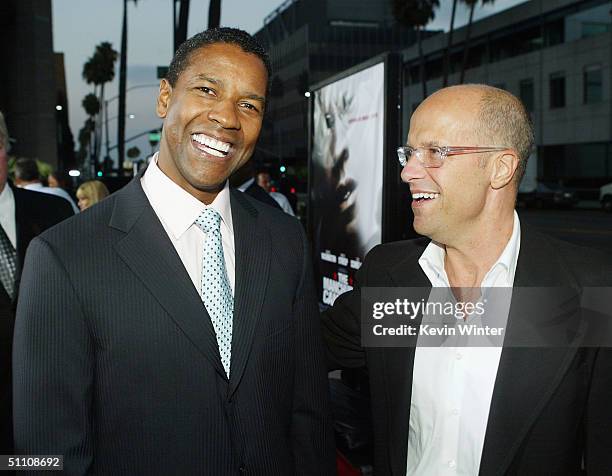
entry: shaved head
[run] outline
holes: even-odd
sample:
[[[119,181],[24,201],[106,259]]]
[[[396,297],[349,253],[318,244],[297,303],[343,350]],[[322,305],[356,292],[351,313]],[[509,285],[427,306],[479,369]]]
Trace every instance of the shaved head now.
[[[534,145],[534,133],[529,115],[521,101],[516,97],[505,90],[482,84],[467,84],[444,88],[431,95],[426,101],[442,101],[448,105],[452,105],[453,101],[461,102],[463,108],[468,104],[467,109],[473,111],[473,122],[469,124],[461,124],[462,129],[471,128],[474,132],[474,138],[483,146],[501,146],[510,148],[516,152],[519,159],[515,180],[517,187],[524,175],[528,159]]]

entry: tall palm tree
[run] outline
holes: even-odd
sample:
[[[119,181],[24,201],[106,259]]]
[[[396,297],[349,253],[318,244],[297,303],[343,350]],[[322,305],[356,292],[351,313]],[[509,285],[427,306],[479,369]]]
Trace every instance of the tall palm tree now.
[[[456,12],[456,8],[458,0],[453,0],[452,10],[450,22],[450,26],[447,47],[445,51],[443,65],[443,87],[446,87],[448,83],[448,78],[450,67],[450,62],[452,42],[454,30],[454,25]]]
[[[94,135],[95,137],[96,127],[95,117],[100,113],[100,104],[97,96],[93,93],[89,93],[82,99],[82,105],[88,117],[86,120],[84,125],[79,134],[79,140],[82,150],[88,151],[90,162],[91,171],[95,171],[96,159],[94,149],[95,145],[90,138]]]
[[[107,42],[101,42],[96,48],[93,56],[88,59],[84,66],[82,76],[88,84],[94,84],[94,95],[97,95],[98,99],[100,105],[104,104],[104,89],[105,83],[112,81],[115,75],[114,65],[118,54],[112,47],[111,43]],[[95,156],[94,160],[98,161],[101,145],[101,121],[98,113],[93,118],[96,125],[94,139],[94,152]]]
[[[424,57],[422,47],[422,30],[429,22],[435,18],[435,10],[439,5],[439,0],[391,0],[394,17],[402,25],[416,29],[420,64],[420,80],[422,85],[423,99],[427,98],[427,90],[424,66]]]
[[[210,0],[209,7],[208,24],[208,28],[214,28],[220,26],[221,11],[221,0]]]
[[[118,166],[119,174],[121,174],[123,169],[123,162],[125,151],[125,126],[126,104],[127,74],[127,7],[129,0],[123,0],[123,11],[122,34],[120,60],[119,83],[119,110],[117,139],[118,155]],[[131,0],[137,5],[138,0]]]
[[[477,4],[480,1],[483,6],[488,3],[493,4],[495,0],[461,0],[470,10],[469,18],[467,28],[466,34],[466,38],[464,43],[464,47],[459,84],[463,84],[465,77],[465,71],[467,67],[467,63],[469,51],[471,35],[471,29],[473,21],[474,11]]]

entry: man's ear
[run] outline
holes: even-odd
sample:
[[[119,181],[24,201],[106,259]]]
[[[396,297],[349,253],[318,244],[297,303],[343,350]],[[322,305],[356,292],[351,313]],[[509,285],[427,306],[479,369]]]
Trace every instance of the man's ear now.
[[[162,79],[160,83],[159,90],[156,107],[156,112],[159,118],[165,118],[168,110],[172,92],[172,87],[166,79]]]
[[[497,156],[494,160],[491,177],[491,185],[493,189],[500,189],[506,186],[513,181],[518,167],[519,159],[515,152],[511,150],[508,150]]]

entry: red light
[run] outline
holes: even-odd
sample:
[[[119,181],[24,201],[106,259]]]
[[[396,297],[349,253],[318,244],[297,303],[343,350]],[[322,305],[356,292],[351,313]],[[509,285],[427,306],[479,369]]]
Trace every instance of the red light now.
[[[293,194],[297,193],[296,192],[296,191],[295,187],[291,187],[290,189],[290,193]]]

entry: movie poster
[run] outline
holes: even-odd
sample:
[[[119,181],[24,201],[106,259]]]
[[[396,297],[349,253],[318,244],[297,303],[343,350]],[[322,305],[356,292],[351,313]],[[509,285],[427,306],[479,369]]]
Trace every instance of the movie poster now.
[[[314,252],[320,299],[323,304],[331,305],[337,296],[351,289],[357,272],[365,255],[372,247],[381,242],[381,235],[384,135],[384,63],[380,63],[328,85],[314,92],[312,155],[311,197]]]

